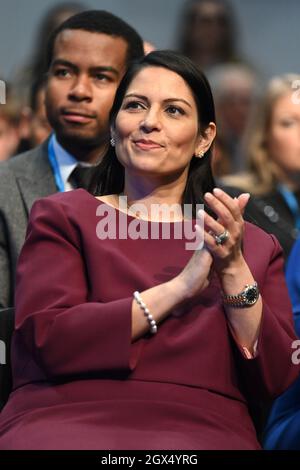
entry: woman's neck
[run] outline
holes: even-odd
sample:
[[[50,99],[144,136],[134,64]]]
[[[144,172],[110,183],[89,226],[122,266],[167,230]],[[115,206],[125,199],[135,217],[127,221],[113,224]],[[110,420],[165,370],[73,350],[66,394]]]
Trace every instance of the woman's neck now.
[[[138,205],[145,210],[145,214],[152,214],[150,220],[154,219],[170,221],[179,220],[183,218],[182,211],[182,197],[186,184],[186,179],[182,178],[174,180],[170,179],[162,182],[149,179],[143,180],[141,177],[137,178],[130,178],[125,176],[125,183],[122,195],[127,197],[127,207],[131,208]],[[159,216],[157,212],[159,208],[164,212]]]

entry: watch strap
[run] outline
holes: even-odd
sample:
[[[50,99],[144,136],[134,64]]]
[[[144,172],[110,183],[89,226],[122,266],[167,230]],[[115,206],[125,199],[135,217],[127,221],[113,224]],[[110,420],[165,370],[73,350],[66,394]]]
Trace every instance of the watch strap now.
[[[259,292],[257,283],[256,282],[253,284],[247,284],[243,290],[239,294],[233,295],[228,295],[223,293],[222,298],[223,296],[223,304],[235,308],[245,308],[250,307],[256,303],[259,297]],[[252,292],[252,296],[247,296]]]

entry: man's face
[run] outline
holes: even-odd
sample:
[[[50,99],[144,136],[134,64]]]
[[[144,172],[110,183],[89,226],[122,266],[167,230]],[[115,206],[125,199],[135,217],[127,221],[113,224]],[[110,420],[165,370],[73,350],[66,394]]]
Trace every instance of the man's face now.
[[[117,87],[126,69],[126,58],[128,46],[124,39],[103,34],[89,32],[81,30],[64,30],[57,37],[55,42],[52,63],[50,67],[48,81],[46,89],[46,108],[48,120],[55,131],[59,142],[63,145],[85,145],[90,148],[100,146],[107,142],[109,134],[109,112],[112,105]]]

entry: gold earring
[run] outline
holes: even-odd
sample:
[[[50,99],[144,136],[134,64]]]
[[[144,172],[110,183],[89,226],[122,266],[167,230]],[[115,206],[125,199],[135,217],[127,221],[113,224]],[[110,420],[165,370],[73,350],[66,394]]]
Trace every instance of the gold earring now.
[[[204,154],[204,151],[202,150],[194,155],[198,158],[203,158]]]

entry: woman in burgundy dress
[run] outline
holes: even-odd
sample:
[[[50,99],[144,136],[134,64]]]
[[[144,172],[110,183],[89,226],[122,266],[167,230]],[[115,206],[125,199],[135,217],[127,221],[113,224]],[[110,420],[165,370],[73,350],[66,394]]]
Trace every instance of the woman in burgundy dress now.
[[[267,399],[281,393],[297,377],[298,367],[292,363],[294,332],[291,311],[282,271],[281,248],[274,237],[243,221],[242,212],[249,198],[246,193],[235,199],[215,188],[210,168],[211,147],[216,131],[214,108],[210,88],[205,78],[188,59],[178,54],[156,50],[131,67],[119,86],[111,114],[111,148],[99,168],[93,195],[82,189],[41,199],[33,205],[25,244],[19,259],[16,300],[16,321],[12,352],[13,360],[14,389],[0,417],[0,449],[260,449],[248,410],[248,401]],[[186,229],[199,216],[192,226],[196,241],[191,252],[191,233]],[[196,203],[205,205],[205,211],[196,211]],[[205,241],[201,248],[201,234]]]

